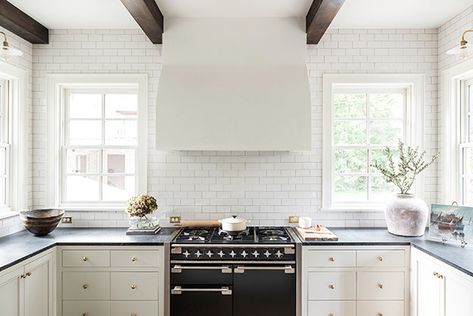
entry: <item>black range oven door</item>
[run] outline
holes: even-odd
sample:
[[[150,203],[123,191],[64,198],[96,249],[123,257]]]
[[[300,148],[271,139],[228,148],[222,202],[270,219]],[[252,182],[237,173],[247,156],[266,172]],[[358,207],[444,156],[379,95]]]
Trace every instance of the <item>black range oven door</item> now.
[[[236,266],[234,270],[233,295],[233,316],[296,316],[296,275],[294,265],[276,266]]]

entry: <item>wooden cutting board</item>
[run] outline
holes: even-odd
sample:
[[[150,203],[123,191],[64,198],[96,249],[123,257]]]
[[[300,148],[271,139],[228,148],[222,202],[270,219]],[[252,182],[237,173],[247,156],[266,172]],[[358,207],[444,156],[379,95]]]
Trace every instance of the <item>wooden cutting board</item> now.
[[[305,229],[298,227],[296,227],[296,231],[303,241],[337,241],[338,237],[327,228],[324,226],[318,225]]]

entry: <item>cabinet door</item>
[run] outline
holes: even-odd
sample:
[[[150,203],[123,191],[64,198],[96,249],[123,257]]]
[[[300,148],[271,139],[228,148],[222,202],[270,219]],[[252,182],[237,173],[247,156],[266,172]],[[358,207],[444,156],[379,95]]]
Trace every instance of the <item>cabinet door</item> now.
[[[466,275],[462,276],[450,273],[445,276],[445,316],[471,316],[473,311],[473,283],[472,279]]]
[[[25,275],[26,275],[24,283],[25,293],[25,316],[46,316],[53,315],[52,306],[53,306],[52,299],[53,294],[52,255],[47,255],[42,257],[41,257],[25,266]]]
[[[2,316],[23,316],[23,284],[21,275],[23,275],[23,268],[19,268],[7,273],[0,276],[0,311]]]
[[[442,292],[441,286],[443,281],[436,276],[440,268],[435,264],[427,260],[421,259],[416,261],[417,282],[415,290],[417,294],[417,316],[444,316],[441,314],[442,296]]]

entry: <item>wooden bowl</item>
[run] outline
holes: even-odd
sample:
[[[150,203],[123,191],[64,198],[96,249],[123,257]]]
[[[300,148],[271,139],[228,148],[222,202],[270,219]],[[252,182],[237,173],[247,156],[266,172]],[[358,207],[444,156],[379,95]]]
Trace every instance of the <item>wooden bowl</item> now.
[[[38,210],[25,211],[20,213],[20,218],[24,226],[28,231],[37,236],[44,236],[48,234],[54,230],[57,226],[61,220],[64,214],[64,210],[58,209],[36,209]]]

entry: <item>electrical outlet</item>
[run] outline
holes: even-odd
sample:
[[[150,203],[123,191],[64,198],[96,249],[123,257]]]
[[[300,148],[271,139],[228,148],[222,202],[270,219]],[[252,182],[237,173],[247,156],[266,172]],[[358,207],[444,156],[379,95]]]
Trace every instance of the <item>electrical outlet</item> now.
[[[288,218],[288,222],[291,223],[298,223],[299,221],[299,216],[289,216]]]
[[[181,221],[181,216],[170,216],[169,218],[169,222],[175,224],[179,224]]]
[[[72,217],[70,216],[64,216],[61,221],[61,223],[66,224],[72,224]]]

